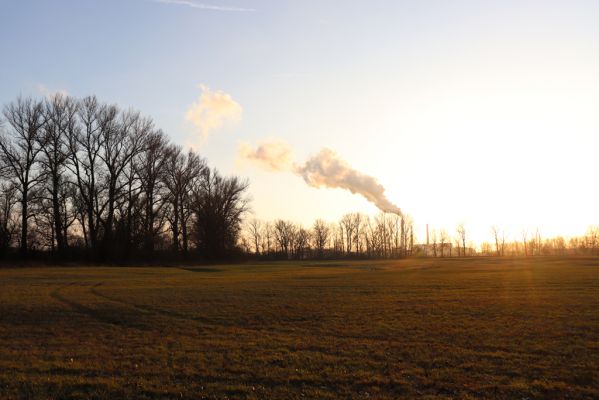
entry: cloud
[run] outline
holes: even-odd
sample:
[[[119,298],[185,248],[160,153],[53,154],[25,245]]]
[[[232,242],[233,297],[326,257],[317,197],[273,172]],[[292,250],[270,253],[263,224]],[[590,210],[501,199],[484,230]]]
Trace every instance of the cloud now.
[[[38,83],[36,86],[37,91],[43,96],[47,98],[51,98],[55,96],[56,95],[68,96],[69,94],[67,90],[63,89],[53,90],[49,89],[46,85],[42,83]]]
[[[197,134],[200,142],[204,141],[208,136],[228,123],[240,122],[242,115],[242,107],[228,94],[222,91],[213,91],[201,84],[200,88],[201,94],[197,102],[194,102],[188,109],[186,113],[186,120],[193,124],[197,131]]]
[[[222,6],[200,3],[190,0],[153,0],[153,2],[162,4],[173,5],[179,5],[197,9],[214,11],[229,12],[248,12],[255,11],[255,9],[249,8],[245,8],[230,6]]]
[[[247,160],[272,172],[287,171],[291,171],[293,168],[293,151],[287,144],[281,141],[275,141],[271,142],[264,142],[255,148],[244,142],[239,145],[239,156],[241,160]]]
[[[303,163],[294,163],[293,158],[293,153],[291,148],[283,142],[264,142],[255,148],[243,142],[239,149],[239,159],[250,161],[269,171],[282,172],[291,172],[301,177],[311,187],[341,188],[360,195],[383,211],[401,215],[401,210],[386,197],[384,186],[375,178],[356,170],[331,149],[324,148]]]

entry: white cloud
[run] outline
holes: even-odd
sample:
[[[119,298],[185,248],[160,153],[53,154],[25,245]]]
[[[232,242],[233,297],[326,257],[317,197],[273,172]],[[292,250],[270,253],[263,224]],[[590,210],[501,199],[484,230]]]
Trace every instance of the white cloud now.
[[[36,86],[37,91],[42,95],[47,98],[50,98],[56,95],[60,95],[67,96],[69,95],[68,91],[64,89],[53,90],[49,88],[44,84],[39,82]]]
[[[240,122],[242,115],[242,106],[238,103],[228,94],[220,90],[214,91],[203,85],[200,86],[201,93],[199,99],[188,108],[186,115],[186,120],[190,122],[196,129],[197,138],[190,143],[196,143],[205,141],[213,132],[225,126],[226,124]],[[192,145],[189,143],[193,147],[198,147]]]
[[[242,12],[255,11],[255,9],[238,7],[230,6],[222,6],[200,3],[190,0],[152,0],[156,3],[172,5],[179,5],[197,9],[214,11],[231,12]]]

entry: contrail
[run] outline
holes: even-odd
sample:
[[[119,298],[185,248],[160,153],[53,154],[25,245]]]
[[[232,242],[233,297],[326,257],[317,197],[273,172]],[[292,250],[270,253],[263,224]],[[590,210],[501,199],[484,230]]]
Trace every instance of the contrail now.
[[[375,205],[382,211],[401,215],[401,209],[392,203],[385,195],[385,187],[379,183],[377,179],[354,169],[346,161],[342,159],[332,149],[324,148],[310,158],[303,164],[293,162],[292,149],[283,142],[266,142],[255,148],[247,144],[242,144],[240,148],[240,157],[251,161],[270,171],[288,171],[302,177],[309,186],[319,188],[323,187],[334,188],[341,188],[362,196],[367,200]]]
[[[189,0],[153,0],[153,2],[163,4],[172,5],[176,5],[185,6],[198,9],[215,11],[234,12],[247,12],[256,11],[255,9],[227,6],[220,6],[208,4],[200,3]]]

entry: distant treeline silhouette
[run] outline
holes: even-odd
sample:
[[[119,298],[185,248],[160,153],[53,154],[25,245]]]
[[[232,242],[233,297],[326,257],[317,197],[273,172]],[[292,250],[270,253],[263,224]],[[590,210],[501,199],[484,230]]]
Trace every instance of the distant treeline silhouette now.
[[[300,224],[280,219],[273,222],[253,219],[246,222],[241,237],[241,246],[245,252],[257,258],[266,259],[386,258],[399,258],[409,256],[437,257],[506,256],[546,256],[599,255],[599,226],[590,226],[583,236],[566,238],[562,236],[543,238],[538,229],[531,232],[523,230],[514,238],[509,239],[505,231],[494,225],[490,230],[491,242],[482,242],[478,246],[470,239],[465,225],[459,224],[452,235],[445,229],[427,229],[426,241],[416,242],[412,218],[407,215],[381,213],[373,217],[358,212],[345,214],[339,221],[329,223],[318,218],[311,227],[305,228]]]
[[[399,258],[412,255],[417,246],[414,242],[413,223],[410,216],[382,212],[373,218],[361,213],[349,213],[345,215],[336,223],[328,223],[321,219],[316,220],[311,228],[305,228],[299,224],[280,219],[273,222],[265,222],[255,219],[248,221],[245,225],[244,233],[241,238],[241,245],[246,252],[262,258],[294,259],[351,258]]]
[[[93,96],[80,99],[58,94],[45,99],[19,98],[4,107],[0,121],[0,256],[17,255],[21,257],[42,253],[60,257],[87,257],[93,259],[117,261],[140,257],[149,258],[159,251],[178,257],[189,254],[208,259],[229,257],[239,251],[238,242],[243,215],[247,209],[247,182],[236,177],[225,177],[209,167],[204,159],[192,150],[186,151],[170,142],[167,136],[148,118],[135,111],[121,109],[115,105],[105,104]]]

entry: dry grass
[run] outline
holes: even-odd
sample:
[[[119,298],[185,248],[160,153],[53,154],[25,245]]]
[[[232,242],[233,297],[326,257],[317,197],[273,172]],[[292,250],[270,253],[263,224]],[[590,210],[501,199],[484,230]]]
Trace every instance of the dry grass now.
[[[104,399],[239,398],[253,399],[420,398],[424,399],[477,398],[518,399],[548,398],[599,399],[599,259],[540,259],[405,260],[397,262],[274,263],[188,268],[20,268],[0,270],[0,398]]]

